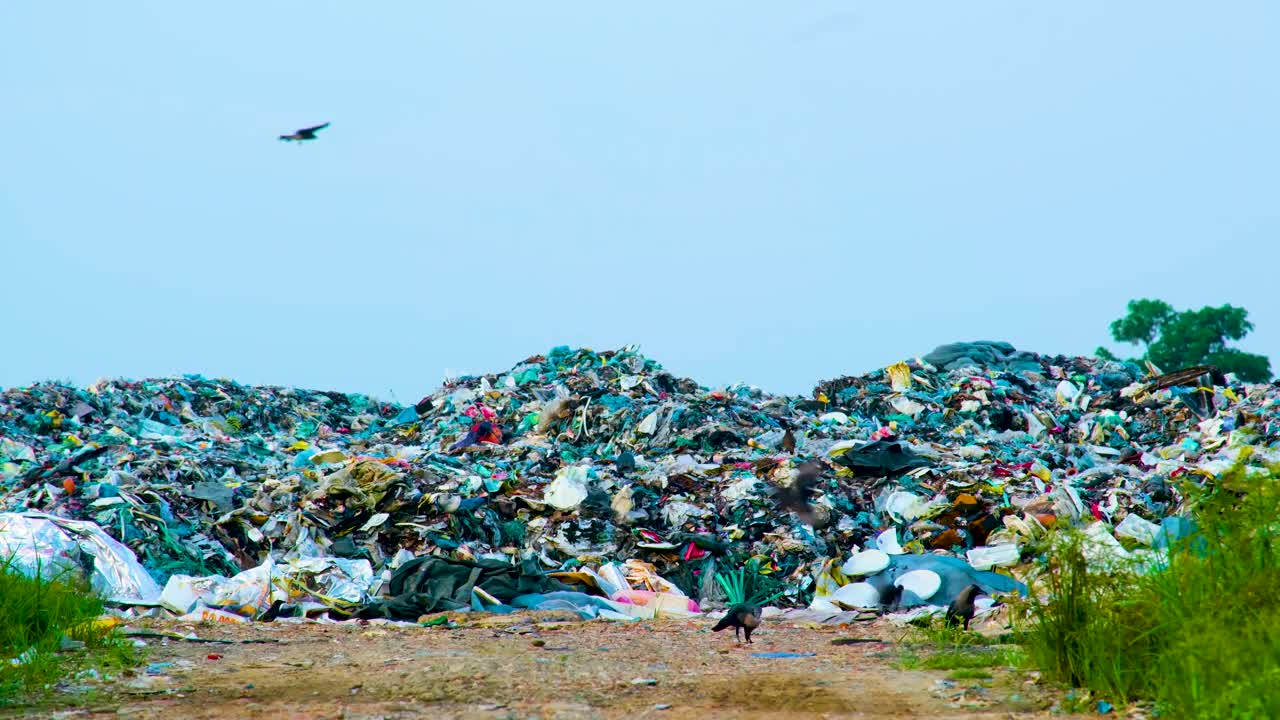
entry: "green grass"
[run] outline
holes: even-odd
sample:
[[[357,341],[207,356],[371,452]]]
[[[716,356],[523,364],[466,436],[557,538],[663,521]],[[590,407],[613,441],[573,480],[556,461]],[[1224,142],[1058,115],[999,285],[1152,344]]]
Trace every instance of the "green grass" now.
[[[917,653],[910,651],[901,654],[893,665],[897,669],[906,671],[922,669],[923,657]]]
[[[958,669],[949,673],[947,677],[951,680],[976,680],[991,679],[993,676],[985,670],[981,669]]]
[[[1010,648],[1001,649],[972,648],[968,649],[951,649],[925,654],[909,651],[900,656],[896,666],[904,670],[973,670],[997,667],[1006,667],[1017,668],[1023,666],[1027,659],[1022,650]]]
[[[100,673],[115,673],[130,667],[139,660],[132,645],[111,631],[93,623],[102,613],[103,603],[78,582],[60,579],[53,581],[29,578],[19,573],[9,560],[0,559],[0,705],[27,699],[62,682],[73,682],[77,673],[93,668]]]
[[[1280,717],[1280,617],[1280,471],[1240,466],[1201,486],[1187,484],[1183,489],[1199,528],[1198,536],[1176,545],[1163,568],[1143,574],[1138,568],[1113,568],[1108,572],[1091,572],[1083,558],[1079,538],[1067,538],[1054,551],[1045,578],[1049,594],[1047,602],[1026,604],[1022,609],[1027,653],[1048,677],[1086,689],[1117,704],[1134,700],[1154,702],[1164,717],[1215,720],[1232,717],[1244,720]]]
[[[939,670],[953,670],[998,667],[1019,667],[1024,661],[1024,657],[1020,651],[1009,649],[992,651],[981,650],[977,651],[962,651],[956,650],[939,652],[926,657],[921,664],[924,669]]]
[[[989,638],[979,633],[965,630],[961,627],[947,626],[941,617],[923,619],[912,626],[898,641],[909,650],[899,656],[896,667],[905,670],[952,670],[958,672],[977,672],[983,668],[1002,667],[1019,668],[1027,663],[1027,657],[1019,647],[1008,645],[1001,646],[999,638]]]
[[[957,625],[948,626],[942,617],[928,618],[924,624],[916,626],[920,641],[938,647],[963,648],[992,644],[992,640],[978,632],[968,631]]]

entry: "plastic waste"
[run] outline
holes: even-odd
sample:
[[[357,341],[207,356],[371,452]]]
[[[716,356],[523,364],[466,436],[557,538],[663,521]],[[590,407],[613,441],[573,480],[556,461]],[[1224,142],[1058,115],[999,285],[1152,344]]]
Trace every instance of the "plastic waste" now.
[[[544,498],[545,502],[559,509],[564,510],[575,508],[585,500],[588,494],[587,488],[589,468],[582,466],[569,466],[558,471],[554,480],[548,485]]]
[[[837,589],[829,598],[832,603],[848,608],[865,609],[872,609],[880,606],[880,591],[869,583],[859,582],[846,585]]]
[[[885,552],[878,550],[865,550],[854,554],[842,567],[841,571],[848,576],[863,576],[877,573],[889,566],[891,557]]]
[[[1163,519],[1152,543],[1153,547],[1162,550],[1168,549],[1181,540],[1194,534],[1195,530],[1194,522],[1183,517],[1171,516]]]
[[[0,557],[4,557],[10,566],[32,577],[54,579],[66,573],[81,574],[86,565],[93,567],[88,579],[93,589],[114,602],[152,604],[159,600],[160,588],[137,561],[134,552],[109,536],[96,523],[70,520],[37,513],[0,513]]]
[[[715,574],[754,557],[765,584],[783,593],[776,602],[840,610],[830,598],[854,580],[881,590],[912,569],[936,572],[941,586],[927,601],[908,590],[904,600],[933,605],[975,580],[993,592],[1022,591],[1011,579],[981,568],[1017,568],[1023,548],[1041,553],[1058,530],[1103,521],[1089,551],[1113,556],[1116,537],[1154,548],[1131,559],[1153,565],[1170,545],[1193,534],[1176,484],[1209,481],[1246,456],[1252,466],[1280,460],[1267,444],[1280,424],[1280,389],[1197,372],[1151,378],[1137,365],[1021,352],[1004,342],[951,343],[873,373],[825,380],[803,396],[775,395],[745,384],[710,389],[674,375],[633,348],[608,351],[562,348],[521,360],[505,371],[453,378],[416,404],[405,406],[355,394],[245,385],[195,376],[97,383],[85,388],[47,382],[0,392],[0,508],[92,524],[133,554],[155,586],[121,594],[157,601],[171,576],[180,578],[157,612],[178,612],[213,603],[258,616],[264,595],[302,612],[389,601],[397,571],[426,557],[503,565],[485,574],[541,586],[540,573],[585,573],[572,587],[609,595],[627,590],[703,597]],[[888,556],[876,570],[831,560],[855,545]],[[449,607],[499,607],[469,591],[439,597]],[[119,585],[134,572],[117,549],[100,543],[121,570],[97,583]],[[667,586],[622,566],[624,560],[643,561]],[[88,558],[78,539],[58,560]],[[649,606],[628,604],[624,616],[655,614]],[[256,569],[269,559],[274,564],[266,583]],[[791,485],[806,466],[807,487]],[[598,567],[602,584],[581,569]]]
[[[220,576],[208,576],[199,578],[185,575],[172,575],[168,580],[159,598],[160,605],[176,613],[184,615],[192,611],[203,597],[212,597],[216,588],[227,582],[227,578]]]
[[[595,619],[604,611],[625,617],[625,609],[622,604],[603,598],[582,593],[565,591],[521,595],[512,599],[510,603],[511,607],[541,610],[565,610],[576,613],[583,619]]]
[[[971,549],[966,552],[966,558],[973,567],[978,570],[988,570],[993,567],[1013,567],[1022,559],[1018,544],[1011,543],[991,546],[982,546]]]
[[[885,512],[898,521],[908,522],[917,519],[925,513],[928,506],[926,499],[909,492],[895,491],[889,495],[885,503]]]
[[[904,362],[899,362],[886,367],[886,374],[889,376],[891,389],[895,392],[905,392],[911,388],[911,371],[909,366]]]
[[[1146,545],[1152,545],[1161,527],[1142,518],[1130,512],[1115,528],[1115,535],[1122,537],[1127,537],[1138,541]]]
[[[875,541],[877,549],[889,555],[898,555],[905,553],[898,539],[897,531],[894,527],[884,531],[877,536]]]
[[[1080,550],[1091,568],[1105,570],[1116,566],[1120,563],[1130,560],[1132,556],[1119,542],[1113,535],[1110,526],[1103,522],[1092,522],[1084,528],[1084,542]]]
[[[176,619],[181,622],[194,623],[206,623],[241,624],[248,623],[250,619],[229,611],[197,605],[192,611]]]
[[[933,597],[941,587],[941,580],[938,574],[926,569],[906,571],[895,580],[895,585],[903,588],[904,592],[909,591],[921,600],[927,600]]]

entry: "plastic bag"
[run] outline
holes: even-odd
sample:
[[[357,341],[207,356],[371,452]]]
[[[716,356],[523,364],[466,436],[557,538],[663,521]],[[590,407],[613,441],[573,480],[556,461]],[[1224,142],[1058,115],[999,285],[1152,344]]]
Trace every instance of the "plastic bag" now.
[[[568,510],[578,507],[586,498],[588,494],[587,488],[589,468],[585,466],[577,465],[562,468],[558,470],[554,479],[546,488],[544,494],[544,502],[562,510]]]
[[[201,600],[211,608],[227,610],[242,615],[253,616],[270,608],[272,596],[272,572],[276,563],[269,558],[263,564],[242,572],[211,588],[211,592]]]
[[[88,579],[90,586],[108,600],[125,603],[154,604],[159,600],[161,589],[139,563],[133,551],[109,536],[96,523],[63,519],[39,513],[0,513],[0,556],[11,558],[12,566],[27,575],[52,579],[67,573],[79,575],[86,564],[81,562],[82,555],[92,558],[93,571]]]

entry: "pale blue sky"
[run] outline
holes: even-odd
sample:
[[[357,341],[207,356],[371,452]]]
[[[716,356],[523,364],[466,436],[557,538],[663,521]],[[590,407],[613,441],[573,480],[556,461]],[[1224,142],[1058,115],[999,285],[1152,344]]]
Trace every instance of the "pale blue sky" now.
[[[608,348],[634,341],[673,370],[712,385],[743,380],[777,391],[805,391],[821,378],[868,370],[956,339],[1004,339],[1038,352],[1089,353],[1131,297],[1156,296],[1180,306],[1231,303],[1248,307],[1259,329],[1242,347],[1279,358],[1280,3],[1268,2],[562,2],[493,3],[361,2],[64,2],[7,0],[0,9],[0,305],[4,336],[0,385],[195,372],[247,381],[362,391],[413,402],[446,373],[498,370],[559,343]],[[325,120],[334,123],[317,142],[296,148],[275,136]]]

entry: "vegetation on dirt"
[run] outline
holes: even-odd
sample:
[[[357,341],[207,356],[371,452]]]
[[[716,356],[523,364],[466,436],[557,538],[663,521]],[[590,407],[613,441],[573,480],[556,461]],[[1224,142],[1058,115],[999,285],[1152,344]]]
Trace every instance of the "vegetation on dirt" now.
[[[1015,668],[1021,667],[1026,661],[1024,654],[1016,648],[991,648],[978,645],[966,645],[923,653],[911,649],[903,653],[896,664],[899,669],[908,670],[973,670],[1002,667]]]
[[[979,633],[967,631],[958,626],[948,626],[941,617],[930,617],[919,621],[901,640],[905,650],[898,658],[897,668],[907,670],[951,670],[955,676],[950,679],[981,679],[991,676],[984,669],[1004,667],[1018,670],[1028,662],[1025,654],[1017,645],[1002,644],[1002,638],[990,638]]]
[[[60,683],[70,683],[87,670],[100,675],[119,672],[138,663],[137,653],[131,644],[116,634],[110,624],[99,621],[104,605],[83,583],[67,578],[48,580],[28,577],[17,570],[10,559],[0,559],[0,704],[10,703],[19,698],[27,699]]]
[[[1119,566],[1102,573],[1088,566],[1080,537],[1068,538],[1052,553],[1046,577],[1048,602],[1022,605],[1021,620],[1025,622],[1025,647],[1032,661],[1052,679],[1087,689],[1114,702],[1153,701],[1163,716],[1199,719],[1280,717],[1280,630],[1280,514],[1280,469],[1262,470],[1242,464],[1201,487],[1188,481],[1182,491],[1191,504],[1196,533],[1175,543],[1160,567],[1145,572],[1138,566]]]
[[[954,670],[948,674],[947,678],[951,680],[981,680],[990,679],[994,676],[986,670],[982,669],[971,668],[969,669],[960,669]]]

